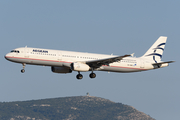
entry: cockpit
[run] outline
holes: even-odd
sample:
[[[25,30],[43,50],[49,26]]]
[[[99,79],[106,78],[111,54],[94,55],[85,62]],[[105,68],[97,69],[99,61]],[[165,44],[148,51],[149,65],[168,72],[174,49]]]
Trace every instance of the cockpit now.
[[[14,53],[12,52],[16,53],[20,53],[19,50],[12,50],[11,53]]]

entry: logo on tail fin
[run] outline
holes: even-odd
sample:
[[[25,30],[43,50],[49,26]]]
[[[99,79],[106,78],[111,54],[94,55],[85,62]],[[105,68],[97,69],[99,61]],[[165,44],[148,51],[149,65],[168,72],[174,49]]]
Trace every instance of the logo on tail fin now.
[[[159,52],[157,52],[158,49],[164,51],[164,48],[161,48],[161,46],[166,44],[167,43],[163,43],[159,44],[155,49],[154,47],[154,53],[152,53],[145,56],[153,56],[153,60],[157,63],[157,61],[155,57],[157,56],[161,58],[162,58],[162,54],[159,54]],[[162,53],[163,53],[163,52],[162,51]]]

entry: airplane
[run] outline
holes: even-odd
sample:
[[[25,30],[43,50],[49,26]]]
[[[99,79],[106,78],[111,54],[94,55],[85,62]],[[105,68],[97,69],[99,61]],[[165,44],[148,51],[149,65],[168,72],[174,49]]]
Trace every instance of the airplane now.
[[[90,78],[95,78],[96,76],[97,75],[93,72],[95,71],[99,71],[116,72],[122,73],[137,72],[144,71],[161,68],[164,67],[169,66],[169,63],[175,62],[173,61],[169,61],[165,62],[161,61],[161,60],[164,50],[167,38],[168,37],[162,36],[160,36],[157,40],[149,49],[143,56],[139,57],[138,58],[133,56],[133,54],[127,54],[122,56],[98,54],[88,53],[69,51],[56,50],[37,48],[25,47],[17,48],[6,54],[5,57],[8,60],[12,62],[20,63],[23,65],[23,69],[20,71],[23,73],[25,72],[25,68],[26,64],[34,65],[51,66],[51,71],[55,73],[70,73],[73,71],[77,71],[78,73],[76,77],[79,80],[83,78],[83,75],[79,72],[83,72],[92,71],[89,75]]]

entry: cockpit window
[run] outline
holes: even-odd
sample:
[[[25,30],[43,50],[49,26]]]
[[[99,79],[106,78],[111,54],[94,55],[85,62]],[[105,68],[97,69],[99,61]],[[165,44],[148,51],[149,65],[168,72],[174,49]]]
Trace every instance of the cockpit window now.
[[[19,53],[19,51],[17,50],[12,50],[11,52]]]

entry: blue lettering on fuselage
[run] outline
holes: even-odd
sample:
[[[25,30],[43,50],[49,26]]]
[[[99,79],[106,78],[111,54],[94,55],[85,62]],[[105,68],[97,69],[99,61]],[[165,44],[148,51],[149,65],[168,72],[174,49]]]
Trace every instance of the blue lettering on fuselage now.
[[[33,49],[33,52],[37,52],[48,53],[48,51],[44,50],[39,50]]]

